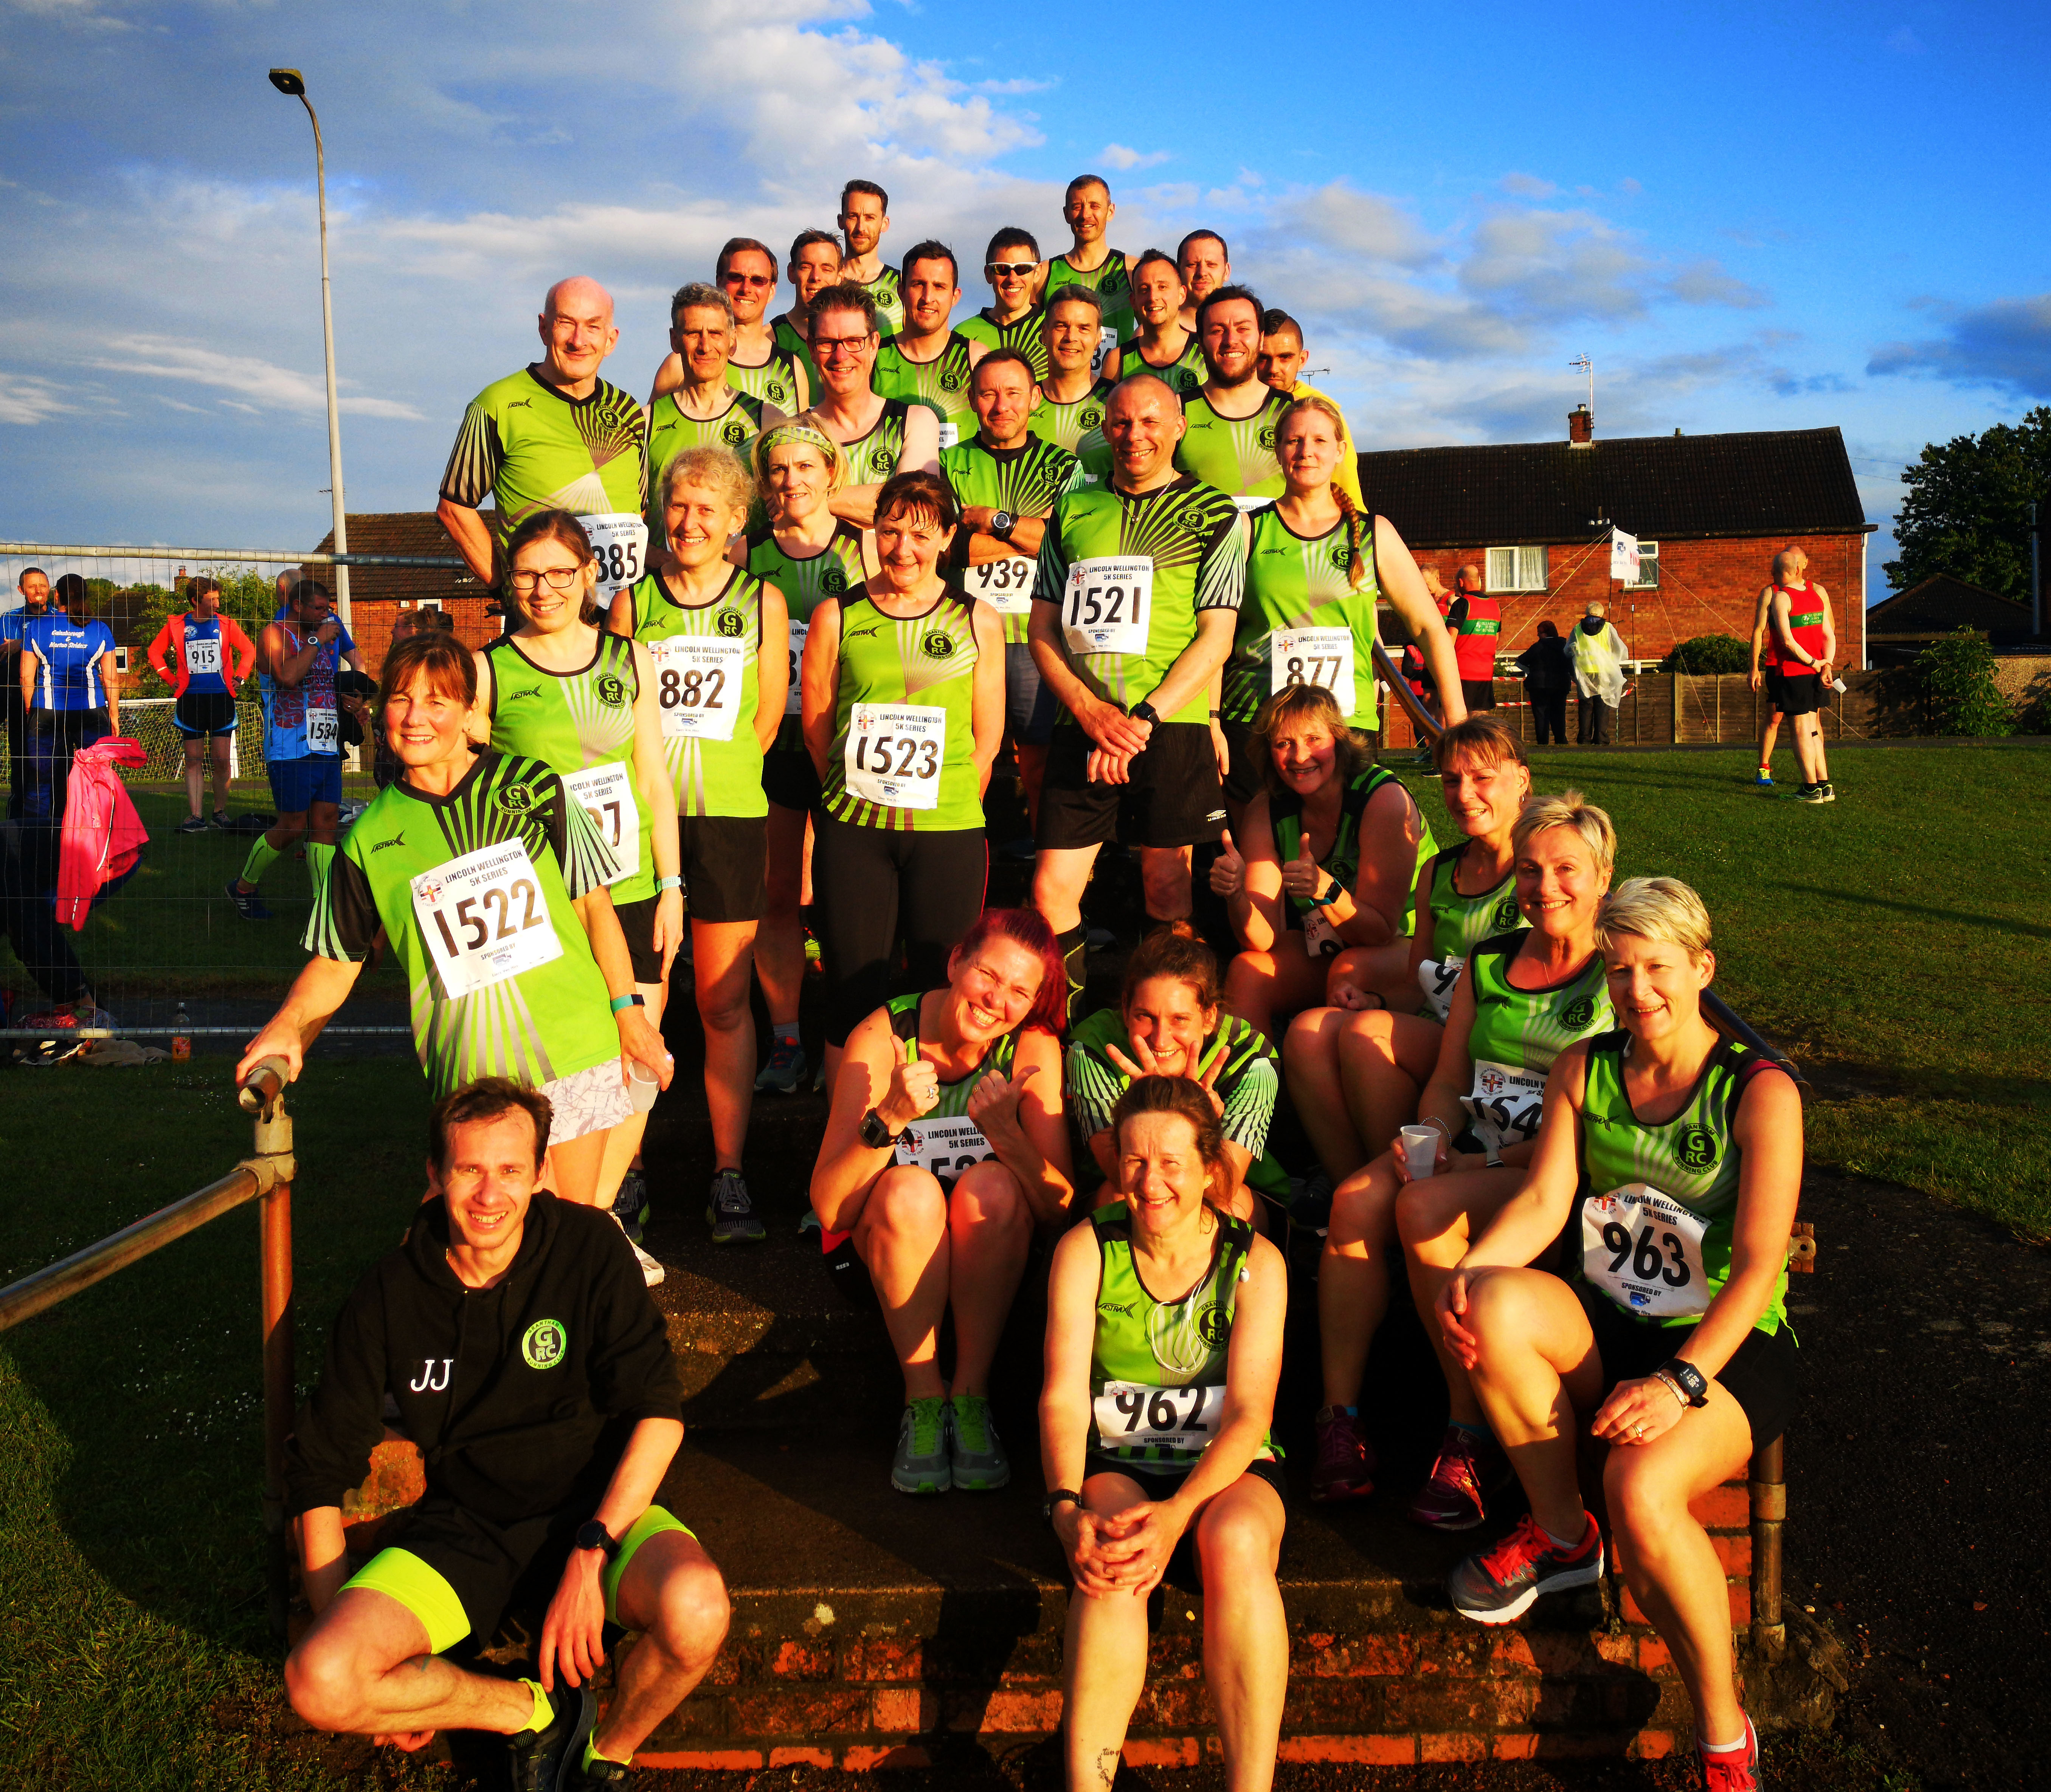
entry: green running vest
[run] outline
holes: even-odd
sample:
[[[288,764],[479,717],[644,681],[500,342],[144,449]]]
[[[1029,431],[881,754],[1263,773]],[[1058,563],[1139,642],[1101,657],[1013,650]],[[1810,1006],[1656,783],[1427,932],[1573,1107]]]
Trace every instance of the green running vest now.
[[[678,712],[703,716],[713,705],[729,709],[730,737],[721,740],[711,733],[671,733],[666,724],[663,748],[679,816],[761,817],[768,813],[761,779],[763,757],[755,725],[759,700],[758,658],[762,646],[761,580],[736,568],[717,597],[693,608],[673,598],[658,573],[650,573],[630,590],[634,638],[647,644],[656,658],[658,709],[666,720]],[[664,643],[692,639],[745,644],[744,670],[736,680],[682,661],[674,666],[664,665]]]
[[[1377,634],[1372,522],[1362,523],[1359,553],[1365,564],[1364,581],[1357,591],[1349,582],[1354,552],[1345,516],[1331,529],[1315,538],[1296,535],[1272,504],[1252,513],[1245,588],[1234,646],[1224,671],[1222,705],[1225,718],[1248,724],[1273,690],[1273,636],[1276,631],[1311,628],[1347,630],[1351,639],[1352,709],[1346,716],[1350,727],[1372,731],[1378,725],[1374,653]],[[1283,667],[1284,682],[1334,682],[1317,662],[1324,656],[1298,651]]]

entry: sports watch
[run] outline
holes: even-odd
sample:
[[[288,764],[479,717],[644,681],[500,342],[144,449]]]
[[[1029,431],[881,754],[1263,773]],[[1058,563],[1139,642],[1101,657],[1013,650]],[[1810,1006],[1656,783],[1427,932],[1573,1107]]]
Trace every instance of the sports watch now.
[[[1337,876],[1330,876],[1322,893],[1311,898],[1313,906],[1322,908],[1328,906],[1335,902],[1344,892],[1344,886]]]
[[[1015,515],[1007,510],[1000,509],[993,512],[990,519],[989,533],[998,538],[1009,542],[1017,520]]]
[[[864,1115],[859,1125],[858,1135],[862,1143],[873,1150],[893,1147],[902,1134],[892,1134],[876,1108],[871,1107]]]
[[[1151,727],[1158,725],[1160,717],[1150,701],[1143,700],[1131,706],[1127,713],[1133,719],[1144,722]]]
[[[1050,1524],[1058,1507],[1065,1504],[1081,1505],[1081,1497],[1078,1492],[1065,1488],[1057,1488],[1049,1492],[1043,1505],[1044,1516]]]
[[[1668,1360],[1653,1372],[1685,1398],[1687,1405],[1699,1408],[1706,1405],[1709,1382],[1694,1365],[1677,1357]]]
[[[617,1559],[620,1548],[620,1543],[613,1537],[600,1521],[592,1517],[580,1525],[575,1534],[575,1547],[579,1550],[601,1550],[609,1561]]]

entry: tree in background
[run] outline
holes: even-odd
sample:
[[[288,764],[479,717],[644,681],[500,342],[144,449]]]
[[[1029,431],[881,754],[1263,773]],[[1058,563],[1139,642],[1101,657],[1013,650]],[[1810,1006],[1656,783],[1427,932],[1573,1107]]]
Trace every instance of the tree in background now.
[[[2016,424],[1996,424],[1977,436],[1962,435],[1944,445],[1929,444],[1901,476],[1907,491],[1895,521],[1900,557],[1884,564],[1893,589],[1901,591],[1935,574],[1947,573],[2026,604],[2030,599],[2029,507],[2034,502],[2051,512],[2051,407],[2037,406]]]
[[[151,584],[116,589],[109,580],[88,580],[88,591],[95,595],[95,614],[132,618],[132,633],[125,635],[117,625],[116,634],[135,642],[127,689],[133,696],[168,696],[170,688],[158,678],[145,658],[147,648],[169,617],[187,608],[182,582],[174,590]],[[274,579],[260,572],[245,566],[195,569],[220,579],[222,614],[232,617],[253,642],[272,619],[276,607]]]
[[[1939,736],[1980,738],[2004,738],[2014,731],[2014,720],[1995,682],[1995,659],[1987,642],[1972,630],[1962,628],[1923,650],[1914,665],[1923,681],[1932,732]]]
[[[1694,638],[1678,643],[1662,661],[1658,670],[1663,673],[1700,675],[1744,673],[1750,668],[1749,643],[1727,634],[1716,633]]]

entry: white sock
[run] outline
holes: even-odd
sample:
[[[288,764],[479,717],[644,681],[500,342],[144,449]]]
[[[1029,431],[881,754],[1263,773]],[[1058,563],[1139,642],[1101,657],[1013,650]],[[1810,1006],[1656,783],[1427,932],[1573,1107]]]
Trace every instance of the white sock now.
[[[1581,1525],[1572,1537],[1562,1537],[1542,1527],[1548,1539],[1561,1552],[1571,1553],[1578,1548],[1586,1536],[1587,1521],[1585,1513]]]
[[[1742,1753],[1748,1747],[1751,1739],[1748,1728],[1735,1741],[1722,1743],[1714,1743],[1698,1739],[1698,1747],[1704,1754],[1717,1755]]]

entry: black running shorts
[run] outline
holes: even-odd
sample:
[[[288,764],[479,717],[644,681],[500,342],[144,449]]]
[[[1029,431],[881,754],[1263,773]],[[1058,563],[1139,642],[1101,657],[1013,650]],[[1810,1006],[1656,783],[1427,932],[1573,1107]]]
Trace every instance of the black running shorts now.
[[[1209,728],[1205,723],[1158,724],[1146,749],[1131,763],[1131,781],[1125,785],[1089,783],[1087,763],[1094,744],[1080,724],[1056,726],[1041,794],[1035,846],[1041,850],[1082,849],[1117,841],[1133,847],[1173,848],[1217,840],[1225,820],[1224,799]]]
[[[1774,1334],[1753,1329],[1716,1378],[1746,1414],[1755,1449],[1783,1435],[1793,1411],[1799,1376],[1795,1339],[1785,1324]],[[1603,1367],[1604,1396],[1621,1381],[1643,1378],[1686,1347],[1693,1326],[1664,1326],[1633,1318],[1597,1291],[1583,1286],[1576,1289],[1589,1320]]]

